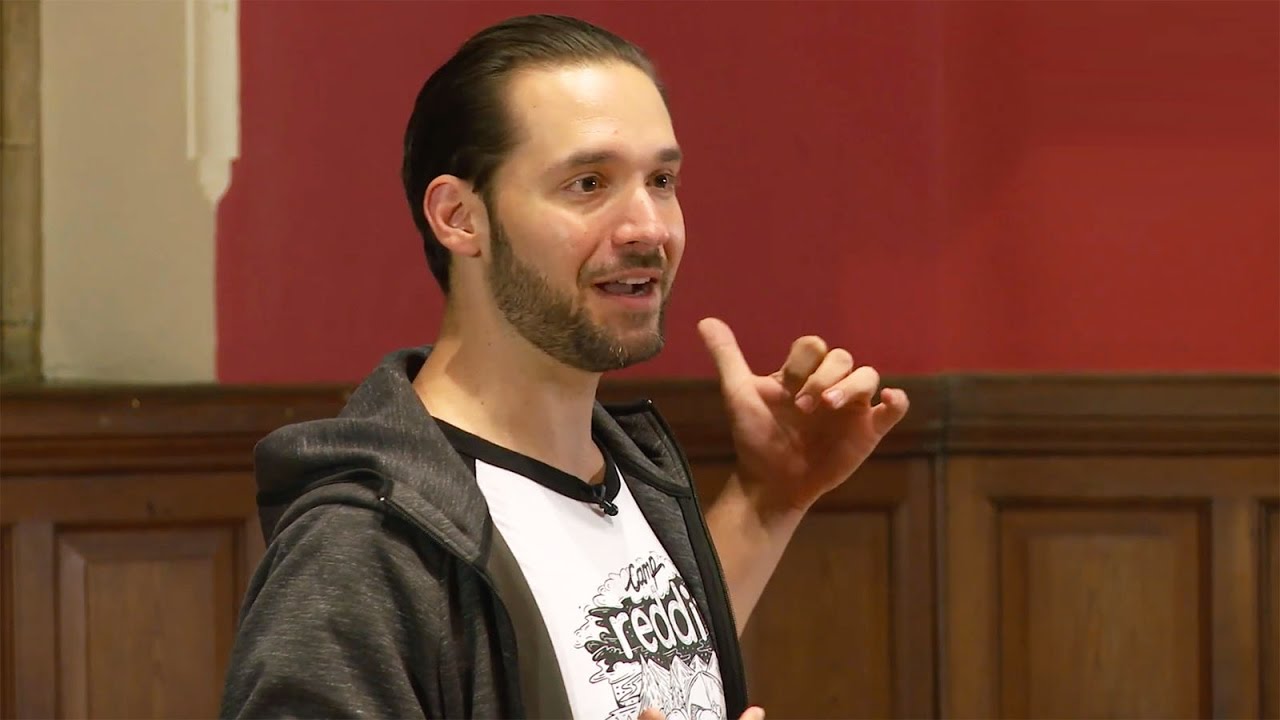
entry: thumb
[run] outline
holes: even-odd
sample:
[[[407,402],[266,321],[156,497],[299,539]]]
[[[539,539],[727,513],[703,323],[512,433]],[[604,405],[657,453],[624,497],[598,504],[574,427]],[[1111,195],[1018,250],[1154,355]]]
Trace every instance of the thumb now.
[[[727,324],[716,318],[705,318],[697,324],[698,330],[717,368],[723,387],[736,386],[751,379],[752,373],[741,351],[734,334]]]
[[[657,708],[650,706],[642,711],[636,720],[666,720],[664,714]]]
[[[754,706],[747,709],[740,718],[740,720],[764,720],[765,716],[765,711],[760,706]]]

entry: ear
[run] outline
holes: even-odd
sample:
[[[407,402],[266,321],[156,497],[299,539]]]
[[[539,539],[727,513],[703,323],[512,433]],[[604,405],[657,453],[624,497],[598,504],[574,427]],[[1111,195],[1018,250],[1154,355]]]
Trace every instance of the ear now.
[[[423,197],[423,210],[436,238],[452,253],[469,257],[478,257],[481,252],[480,236],[487,233],[487,218],[482,200],[468,182],[450,174],[436,177],[428,186]]]

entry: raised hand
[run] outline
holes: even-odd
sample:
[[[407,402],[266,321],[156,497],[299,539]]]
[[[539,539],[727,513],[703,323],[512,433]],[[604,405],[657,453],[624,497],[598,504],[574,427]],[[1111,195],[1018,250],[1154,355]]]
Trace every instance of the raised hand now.
[[[742,354],[732,330],[722,321],[707,317],[697,327],[718,369],[738,460],[737,479],[758,506],[782,510],[805,510],[823,494],[840,485],[864,462],[885,435],[905,416],[910,403],[904,390],[886,388],[880,391],[880,403],[871,405],[881,378],[872,366],[857,367],[851,354],[843,349],[830,349],[822,337],[808,336],[797,339],[781,368],[768,375],[754,375]]]

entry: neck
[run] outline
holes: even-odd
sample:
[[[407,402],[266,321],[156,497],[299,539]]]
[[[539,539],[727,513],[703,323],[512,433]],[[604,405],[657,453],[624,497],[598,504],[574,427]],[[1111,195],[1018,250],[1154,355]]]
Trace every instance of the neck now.
[[[454,311],[447,310],[441,333],[430,354],[412,384],[431,415],[513,451],[524,454],[592,483],[601,479],[603,460],[591,437],[591,419],[600,375],[569,367],[543,353],[513,330],[498,331],[469,314],[467,324],[458,323]]]

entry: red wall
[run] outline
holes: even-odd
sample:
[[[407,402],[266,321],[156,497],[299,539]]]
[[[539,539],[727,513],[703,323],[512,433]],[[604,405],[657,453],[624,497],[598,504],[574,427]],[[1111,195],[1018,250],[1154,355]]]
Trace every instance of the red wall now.
[[[797,334],[816,332],[851,348],[859,359],[894,374],[958,370],[1277,370],[1280,359],[1280,7],[1273,3],[740,3],[278,2],[247,0],[242,4],[242,153],[218,223],[218,370],[224,383],[357,380],[388,349],[432,340],[441,306],[398,184],[399,146],[409,107],[422,80],[472,31],[512,13],[562,10],[605,25],[648,48],[669,86],[678,135],[689,159],[682,194],[690,242],[669,316],[669,349],[632,375],[705,376],[714,373],[693,329],[698,318],[717,313],[735,327],[749,359],[764,368],[777,364]]]

